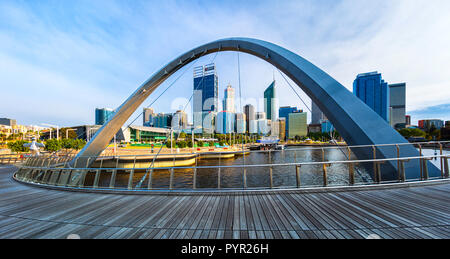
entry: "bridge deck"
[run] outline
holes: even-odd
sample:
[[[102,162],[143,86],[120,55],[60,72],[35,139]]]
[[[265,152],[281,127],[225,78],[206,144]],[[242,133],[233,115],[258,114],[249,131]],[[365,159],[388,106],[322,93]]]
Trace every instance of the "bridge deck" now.
[[[293,191],[273,194],[268,192],[257,194],[218,195],[208,194],[186,196],[101,194],[59,191],[27,186],[16,182],[11,178],[14,168],[0,168],[0,238],[65,238],[70,234],[77,234],[82,238],[189,238],[198,239],[265,238],[269,239],[296,238],[329,238],[333,239],[364,238],[374,233],[382,238],[450,238],[450,184],[446,184],[396,189],[321,193],[300,193]]]

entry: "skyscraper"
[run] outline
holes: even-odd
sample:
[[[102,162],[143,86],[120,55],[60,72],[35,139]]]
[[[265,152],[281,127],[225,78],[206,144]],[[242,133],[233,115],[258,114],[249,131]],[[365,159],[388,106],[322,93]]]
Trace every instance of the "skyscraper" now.
[[[223,134],[234,133],[236,119],[235,118],[235,114],[230,112],[224,111],[222,111],[217,114],[216,127],[216,132],[220,134]]]
[[[179,130],[186,129],[187,127],[187,116],[186,112],[182,111],[183,110],[178,110],[173,116],[171,125],[173,129]]]
[[[153,124],[154,111],[153,108],[144,108],[143,111],[143,126],[152,126]]]
[[[367,105],[383,118],[385,121],[390,122],[389,113],[390,99],[388,83],[383,80],[381,74],[377,72],[371,72],[369,73],[359,74],[354,81],[353,86],[353,93]]]
[[[305,112],[295,112],[289,114],[289,139],[293,139],[297,136],[301,137],[307,135],[307,113]]]
[[[400,127],[402,124],[406,126],[406,118],[405,120],[406,112],[406,83],[402,83],[398,84],[389,84],[390,104],[390,125],[395,128]]]
[[[207,128],[212,126],[207,123],[205,130],[203,123],[205,117],[210,116],[210,113],[217,113],[218,109],[218,77],[216,73],[215,64],[207,64],[209,65],[201,66],[194,68],[193,103],[193,123],[195,128],[199,127],[204,128],[203,132],[208,131],[213,130]]]
[[[223,110],[229,112],[235,113],[236,112],[235,103],[235,89],[229,84],[225,90],[224,91]]]
[[[249,104],[248,104],[244,106],[244,112],[246,116],[246,131],[250,133],[251,133],[250,128],[250,122],[256,120],[255,110],[253,105]]]
[[[153,119],[153,121],[154,127],[161,128],[168,128],[172,127],[172,123],[173,115],[171,114],[161,113],[157,113]]]
[[[406,122],[405,120],[406,125],[411,125],[411,116],[409,115],[405,115],[405,118]]]
[[[110,118],[114,112],[114,110],[109,108],[96,108],[95,113],[95,124],[98,125],[102,125],[106,123]]]
[[[278,119],[278,112],[276,95],[275,86],[275,82],[274,80],[264,92],[264,110],[267,116],[267,119],[270,120],[274,121]]]
[[[237,133],[241,134],[246,133],[246,117],[245,113],[236,113],[236,133]]]
[[[289,138],[289,114],[291,113],[298,112],[298,109],[295,107],[285,106],[287,107],[280,107],[279,110],[279,116],[280,118],[284,118],[286,119],[285,128],[285,133]]]

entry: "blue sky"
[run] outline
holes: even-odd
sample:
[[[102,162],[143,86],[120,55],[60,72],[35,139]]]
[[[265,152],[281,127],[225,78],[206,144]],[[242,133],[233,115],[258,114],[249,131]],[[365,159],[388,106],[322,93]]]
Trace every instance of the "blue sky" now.
[[[139,1],[15,1],[3,0],[0,4],[0,117],[16,118],[20,124],[38,124],[45,123],[64,126],[94,123],[94,108],[99,107],[117,107],[152,74],[174,58],[188,50],[202,44],[222,38],[238,36],[256,38],[276,43],[301,55],[330,74],[350,90],[355,76],[361,72],[380,71],[388,83],[407,82],[407,113],[411,113],[413,123],[420,119],[431,118],[450,119],[450,33],[445,33],[450,27],[450,0],[392,0],[370,1],[361,0],[349,1],[326,0],[302,1]],[[264,88],[270,84],[274,74],[272,66],[251,56],[240,54],[242,96],[243,104],[262,98]],[[186,104],[192,92],[192,71],[182,70],[153,93],[143,105],[148,106],[178,75],[183,75],[154,106],[156,112],[172,112]],[[238,88],[237,53],[219,53],[215,60],[218,69],[220,93],[218,97],[223,98],[223,90],[228,83]],[[275,70],[280,105],[292,105],[307,109]],[[197,64],[208,64],[215,56],[211,55],[198,60]],[[310,99],[301,92],[302,97],[310,108]]]

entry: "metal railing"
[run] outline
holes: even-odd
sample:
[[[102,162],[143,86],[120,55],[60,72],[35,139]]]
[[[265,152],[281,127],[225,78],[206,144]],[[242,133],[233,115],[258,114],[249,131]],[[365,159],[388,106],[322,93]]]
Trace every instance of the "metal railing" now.
[[[370,146],[334,147],[321,147],[293,149],[282,151],[275,150],[255,151],[241,151],[161,154],[158,157],[159,161],[148,166],[142,166],[144,160],[154,160],[154,154],[142,155],[92,157],[88,159],[86,165],[78,165],[76,160],[74,168],[67,168],[67,163],[72,160],[74,156],[56,157],[58,156],[33,157],[24,162],[14,177],[19,181],[46,186],[56,186],[61,188],[98,189],[137,191],[165,190],[169,191],[178,190],[186,190],[190,191],[210,189],[217,190],[233,189],[240,190],[305,188],[312,187],[348,186],[413,181],[422,181],[434,179],[444,179],[449,177],[448,155],[443,155],[443,151],[450,142],[428,142],[439,148],[439,154],[432,155],[413,157],[400,157],[402,144]],[[396,178],[387,180],[382,178],[382,164],[393,162],[397,164]],[[368,148],[373,151],[374,158],[362,160],[352,159],[354,155],[351,151],[358,148]],[[338,149],[345,153],[345,160],[327,161],[325,155],[329,149]],[[301,152],[319,150],[321,154],[321,161],[297,161],[302,159]],[[381,146],[386,147],[393,146],[393,158],[376,158],[376,150]],[[414,179],[406,178],[407,172],[414,161],[420,162],[420,176]],[[430,177],[428,173],[428,164],[430,160],[438,161],[437,165],[440,171],[440,176]],[[264,155],[269,163],[248,164],[249,157],[256,153]],[[226,164],[230,155],[241,155],[240,164]],[[214,158],[218,165],[198,165],[203,159]],[[372,168],[365,173],[371,175],[370,179],[362,179],[359,171],[364,171],[364,168]],[[165,183],[157,185],[155,181],[166,179]],[[282,160],[283,156],[289,156],[290,161]],[[180,165],[187,161],[192,164],[188,166]],[[422,155],[422,142],[418,147]],[[94,166],[89,166],[91,161],[95,161]]]

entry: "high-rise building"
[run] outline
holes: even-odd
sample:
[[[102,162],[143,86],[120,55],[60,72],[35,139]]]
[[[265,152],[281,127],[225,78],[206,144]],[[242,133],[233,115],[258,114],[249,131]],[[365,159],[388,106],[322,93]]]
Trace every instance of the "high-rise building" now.
[[[258,132],[258,120],[250,120],[249,123],[250,123],[249,128],[249,134],[257,134]]]
[[[172,114],[162,113],[157,113],[153,119],[153,121],[154,127],[159,128],[168,128],[172,127],[172,122],[173,116]]]
[[[298,109],[295,107],[285,106],[287,107],[280,107],[279,110],[279,117],[281,118],[285,118],[286,120],[286,128],[285,126],[286,136],[290,137],[289,136],[289,114],[292,113],[298,112]]]
[[[143,111],[143,126],[147,126],[149,127],[153,126],[154,109],[152,108],[144,108]]]
[[[266,114],[268,120],[270,120],[274,121],[278,119],[278,112],[276,95],[275,86],[275,82],[274,80],[264,92],[264,110]]]
[[[406,115],[405,117],[405,121],[406,125],[411,125],[411,116],[410,115]]]
[[[330,121],[326,120],[327,121],[323,121],[321,125],[322,133],[329,133],[329,134],[333,132],[334,131],[334,127],[331,123]]]
[[[295,112],[289,114],[289,139],[293,139],[297,136],[301,137],[303,136],[307,136],[307,113],[305,112]]]
[[[176,130],[180,130],[187,129],[187,123],[188,125],[187,117],[187,113],[181,110],[177,110],[175,114],[173,114],[171,125],[172,128]]]
[[[229,84],[225,90],[224,91],[223,110],[229,112],[235,113],[236,112],[235,103],[235,89]]]
[[[256,120],[267,119],[267,116],[265,112],[256,112]]]
[[[244,112],[246,116],[246,131],[250,133],[250,121],[254,121],[256,120],[256,116],[254,106],[250,104],[248,104],[244,106]]]
[[[216,132],[220,134],[223,134],[234,133],[235,125],[235,114],[227,111],[222,111],[217,114],[216,127]]]
[[[378,114],[386,121],[389,122],[390,120],[389,116],[390,98],[388,83],[383,80],[381,74],[377,72],[371,72],[369,73],[359,74],[354,81],[353,86],[353,93],[361,100]]]
[[[218,113],[218,77],[216,73],[215,64],[210,64],[194,68],[193,98],[193,123],[195,128],[204,128],[203,122],[206,117],[211,117],[210,112],[211,113]],[[202,130],[196,130],[197,133],[202,133]],[[211,118],[207,119],[211,122]]]
[[[278,137],[279,139],[280,135],[280,124],[279,120],[275,120],[274,122],[272,119],[270,126],[271,124],[271,136]]]
[[[286,140],[286,118],[279,118],[278,123],[279,121],[279,136],[280,140]]]
[[[98,125],[104,125],[110,118],[113,115],[114,111],[113,109],[107,108],[96,108],[95,113],[95,124]]]
[[[316,104],[315,102],[312,102],[311,115],[311,124],[316,124],[314,125],[321,124],[322,121],[327,120],[327,118],[324,114]]]
[[[390,125],[395,128],[404,127],[404,125],[408,125],[405,120],[406,110],[406,83],[401,83],[397,84],[389,84],[390,108]]]
[[[17,125],[17,121],[14,119],[4,118],[0,118],[0,125],[12,126],[10,127],[12,127]]]
[[[258,119],[257,122],[258,134],[261,135],[265,136],[265,135],[269,134],[271,129],[270,128],[269,121],[266,119]]]
[[[236,133],[242,134],[246,133],[246,117],[245,113],[236,113]]]

